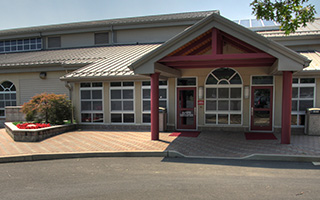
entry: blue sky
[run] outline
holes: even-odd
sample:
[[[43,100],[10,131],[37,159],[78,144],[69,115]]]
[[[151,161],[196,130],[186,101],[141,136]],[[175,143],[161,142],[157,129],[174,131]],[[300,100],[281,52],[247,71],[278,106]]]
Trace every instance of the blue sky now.
[[[221,15],[232,20],[237,19],[245,19],[254,18],[251,8],[249,5],[252,0],[0,0],[1,9],[0,16],[0,30],[7,29],[34,26],[65,23],[107,19],[139,16],[196,11],[220,10]],[[317,13],[317,17],[320,17],[320,0],[310,0],[310,3],[316,5]]]

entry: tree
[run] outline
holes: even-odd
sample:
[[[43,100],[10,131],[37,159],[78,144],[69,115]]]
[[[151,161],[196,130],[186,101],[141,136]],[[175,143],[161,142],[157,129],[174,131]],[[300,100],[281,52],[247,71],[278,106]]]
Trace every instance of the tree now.
[[[310,0],[277,0],[273,2],[270,0],[255,0],[250,4],[253,10],[252,14],[254,14],[257,19],[273,20],[281,25],[281,27],[287,35],[296,31],[300,26],[305,27],[307,22],[313,22],[315,19],[316,10],[314,5],[309,4],[304,6]]]
[[[49,122],[53,124],[63,124],[63,120],[70,120],[71,118],[71,114],[72,110],[71,101],[67,99],[66,95],[62,95],[42,93],[33,97],[32,98],[29,102],[25,103],[22,107],[22,112],[27,115],[26,116],[26,120],[29,121],[37,121],[41,122],[44,121],[47,123]]]

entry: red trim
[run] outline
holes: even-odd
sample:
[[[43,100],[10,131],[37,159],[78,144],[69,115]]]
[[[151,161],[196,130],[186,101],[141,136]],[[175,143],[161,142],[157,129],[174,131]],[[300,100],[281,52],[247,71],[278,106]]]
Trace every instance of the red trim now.
[[[213,28],[212,31],[212,43],[211,41],[212,45],[212,55],[216,55],[218,51],[218,37],[219,31],[215,28]]]
[[[291,130],[291,116],[292,96],[292,72],[290,71],[283,71],[283,78],[282,107],[282,121],[281,126],[282,124],[281,139],[281,144],[290,144]]]
[[[159,140],[159,77],[160,73],[153,73],[155,74],[151,74],[151,140]]]
[[[191,125],[183,125],[181,120],[183,119],[180,116],[180,112],[183,111],[195,111],[196,105],[196,98],[197,100],[196,91],[196,87],[180,87],[178,88],[177,89],[177,129],[196,129],[196,112],[194,112],[193,119],[193,124]],[[193,108],[182,108],[179,102],[180,96],[180,91],[184,91],[182,90],[193,90],[194,92],[194,103]]]
[[[273,107],[273,86],[252,86],[251,91],[251,130],[257,130],[272,131]],[[256,89],[270,89],[270,107],[268,108],[255,108],[254,105],[255,102],[254,97],[254,93]],[[254,111],[269,111],[270,115],[269,121],[269,125],[267,126],[254,126],[254,114],[253,116]]]

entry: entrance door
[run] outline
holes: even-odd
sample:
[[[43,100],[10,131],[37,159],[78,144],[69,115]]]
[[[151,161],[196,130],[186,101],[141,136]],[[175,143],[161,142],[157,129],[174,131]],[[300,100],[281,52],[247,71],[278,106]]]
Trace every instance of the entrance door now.
[[[194,87],[188,87],[184,88],[177,88],[177,129],[196,129],[196,88]]]
[[[272,120],[273,112],[272,114],[273,106],[273,87],[271,86],[254,86],[252,87],[251,98],[251,130],[255,130],[272,131]]]

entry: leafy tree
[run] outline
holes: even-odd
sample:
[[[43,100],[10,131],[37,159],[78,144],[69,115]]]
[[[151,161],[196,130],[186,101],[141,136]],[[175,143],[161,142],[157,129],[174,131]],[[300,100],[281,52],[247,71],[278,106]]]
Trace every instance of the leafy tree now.
[[[309,4],[304,6],[310,0],[278,0],[274,1],[268,0],[255,0],[250,4],[253,10],[252,14],[254,14],[258,19],[273,20],[278,23],[281,24],[281,28],[285,31],[285,35],[286,34],[294,33],[300,26],[305,27],[307,22],[313,22],[315,18],[316,11],[314,5]]]
[[[62,95],[42,93],[42,94],[34,96],[29,102],[25,103],[22,107],[22,111],[26,116],[26,120],[29,121],[37,121],[41,122],[44,121],[47,123],[49,122],[53,124],[63,124],[63,120],[70,120],[71,118],[71,114],[72,108],[70,100],[67,99],[66,95]]]

